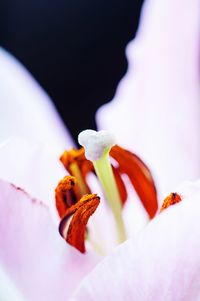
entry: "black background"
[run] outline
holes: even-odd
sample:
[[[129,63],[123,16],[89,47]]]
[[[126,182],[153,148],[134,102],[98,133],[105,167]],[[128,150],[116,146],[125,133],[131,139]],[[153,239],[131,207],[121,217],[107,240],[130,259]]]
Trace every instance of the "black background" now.
[[[72,134],[76,136],[80,130],[87,128],[95,128],[94,113],[100,105],[111,100],[114,94],[117,84],[126,71],[127,65],[124,51],[127,44],[134,36],[137,28],[142,1],[136,0],[65,0],[20,0],[16,1],[8,0],[0,0],[0,44],[17,57],[29,70],[51,97],[54,101],[64,121]]]

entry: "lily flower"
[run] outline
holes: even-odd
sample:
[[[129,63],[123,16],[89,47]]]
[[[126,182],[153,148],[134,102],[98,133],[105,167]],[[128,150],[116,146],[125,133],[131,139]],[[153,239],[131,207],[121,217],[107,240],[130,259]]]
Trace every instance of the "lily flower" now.
[[[83,180],[78,189],[73,188],[73,177],[68,183],[67,190],[64,182],[64,193],[61,180],[56,190],[56,203],[59,215],[56,214],[52,204],[54,189],[66,172],[59,161],[52,159],[59,156],[63,148],[74,145],[48,101],[47,97],[19,64],[2,50],[0,64],[5,64],[0,70],[2,77],[3,102],[8,99],[12,102],[9,110],[5,108],[3,139],[17,134],[31,140],[30,144],[17,139],[8,141],[1,146],[0,153],[1,167],[0,176],[0,208],[2,212],[0,222],[0,276],[6,284],[4,288],[11,286],[18,299],[39,300],[43,299],[54,300],[69,300],[73,292],[84,276],[88,274],[74,296],[74,300],[124,300],[150,300],[161,300],[185,300],[197,298],[198,279],[195,278],[199,265],[198,254],[194,253],[195,247],[199,247],[197,232],[198,226],[198,210],[197,201],[199,185],[195,195],[190,188],[188,196],[181,190],[166,199],[163,208],[174,202],[183,201],[162,211],[138,236],[125,242],[103,261],[101,256],[88,247],[84,255],[68,245],[58,233],[57,226],[60,217],[59,230],[63,237],[80,251],[85,251],[84,238],[85,233],[90,236],[92,227],[87,226],[88,219],[95,210],[94,218],[100,207],[98,196],[92,195],[78,199],[77,194],[81,197],[83,190],[90,192],[90,184],[83,176],[89,171],[82,169],[81,176]],[[141,23],[136,40],[129,50],[129,57],[133,57],[136,70],[132,70],[132,60],[129,65],[128,80],[124,80],[125,86],[120,90],[128,96],[122,127],[122,115],[121,100],[115,102],[120,114],[113,109],[109,117],[115,126],[105,121],[105,107],[98,115],[99,123],[115,133],[117,124],[121,125],[116,134],[123,143],[123,147],[111,148],[110,154],[118,163],[119,169],[128,175],[150,217],[154,217],[157,207],[157,203],[149,210],[144,195],[135,183],[129,169],[124,164],[120,152],[127,155],[126,147],[144,155],[156,175],[156,182],[160,184],[161,192],[167,190],[172,191],[173,185],[181,179],[195,177],[198,173],[198,157],[199,143],[197,135],[199,81],[196,63],[197,59],[198,22],[199,18],[198,1],[189,4],[181,2],[183,11],[190,9],[192,17],[186,13],[180,15],[178,30],[166,25],[174,18],[174,2],[166,1],[164,6],[157,0],[149,0],[144,6]],[[109,172],[116,169],[105,164],[106,160],[94,157],[94,169],[100,180],[102,187],[105,188],[104,176],[99,168],[103,165]],[[187,138],[185,127],[183,133],[175,125],[178,110],[178,122],[183,125],[186,119],[190,121],[192,137]],[[30,99],[30,106],[34,119],[23,119],[24,99]],[[120,221],[120,226],[116,223],[120,238],[124,236],[120,213],[121,207],[117,205],[117,210],[113,212],[114,219]],[[122,196],[123,177],[116,176],[117,172],[113,172],[111,183],[115,180]],[[134,113],[136,123],[132,124],[132,99],[137,100],[139,96],[141,103]],[[63,153],[62,161],[66,169],[70,168],[70,173],[78,173],[73,161],[69,163],[64,162],[66,158]],[[177,34],[188,15],[188,33],[183,32],[176,42]],[[180,135],[187,146],[190,140],[190,158],[187,162],[187,148],[178,147]],[[185,274],[181,273],[182,264],[191,255],[196,259],[187,262]],[[164,55],[167,41],[171,41],[172,55]],[[81,217],[81,236],[74,235],[74,224],[76,230],[78,222]],[[144,132],[138,140],[139,130],[134,130],[135,124],[142,130],[144,122],[148,122]],[[169,279],[179,282],[185,288],[180,292]],[[136,160],[147,173],[146,181],[149,177],[149,171],[141,160]],[[60,206],[67,205],[69,200],[71,205],[63,213],[59,210]],[[181,45],[185,55],[174,55]],[[45,152],[35,146],[34,142],[43,144]],[[112,209],[112,195],[105,189],[108,197]],[[19,127],[10,121],[16,117],[19,121]],[[188,40],[188,47],[183,48],[185,36]],[[17,99],[19,105],[14,109],[13,99]],[[101,224],[107,222],[105,215],[101,216]],[[142,125],[138,112],[144,113]],[[164,60],[157,54],[162,49]],[[120,117],[116,121],[111,119],[111,115]],[[184,237],[191,237],[190,245]],[[149,110],[154,100],[154,111]],[[56,224],[50,219],[53,213]],[[163,40],[163,29],[165,29],[165,40]],[[144,144],[136,143],[148,139]],[[168,65],[163,63],[169,58]],[[175,69],[171,75],[171,66]],[[9,72],[6,77],[3,70]],[[1,292],[4,296],[10,292]],[[188,98],[193,102],[188,105]],[[191,202],[193,209],[188,209]],[[168,136],[166,129],[171,130]],[[190,74],[182,79],[182,75]],[[50,149],[52,154],[46,155]],[[37,98],[41,99],[34,105]],[[184,58],[184,68],[181,62]],[[172,158],[173,166],[169,164]],[[171,224],[173,231],[169,231]],[[195,280],[192,286],[191,279]],[[88,273],[94,268],[92,274]],[[177,223],[182,219],[182,224]],[[152,68],[150,61],[154,63]],[[181,168],[184,162],[185,168]],[[165,256],[165,250],[169,256]],[[151,50],[150,44],[154,46]]]
[[[8,97],[10,109],[6,111],[8,127],[3,122],[6,133],[4,137],[17,133],[15,126],[11,121],[13,98],[12,94],[15,89],[15,77],[17,82],[16,99],[27,100],[36,117],[45,106],[44,111],[52,111],[49,117],[53,120],[55,129],[46,141],[45,138],[48,133],[48,127],[38,132],[38,136],[21,125],[22,129],[19,133],[21,137],[8,139],[1,145],[0,152],[1,171],[0,190],[0,206],[1,210],[0,229],[1,234],[0,241],[0,270],[7,284],[3,287],[6,291],[2,290],[1,297],[5,296],[9,297],[9,287],[17,291],[16,298],[23,300],[40,300],[44,298],[51,300],[64,300],[68,299],[80,281],[103,257],[89,249],[84,256],[68,245],[59,234],[57,226],[51,218],[54,202],[54,190],[60,178],[64,176],[66,172],[59,161],[55,159],[65,142],[72,145],[67,133],[61,131],[61,139],[54,140],[59,144],[54,145],[53,135],[59,135],[61,127],[60,121],[57,128],[57,115],[51,109],[46,95],[41,92],[39,87],[25,70],[9,55],[5,51],[1,50],[2,78],[1,85],[5,92],[1,97],[2,104]],[[137,157],[118,147],[113,147],[111,154],[122,168],[126,168],[128,174],[151,218],[155,215],[157,208],[157,202],[154,184],[148,169]],[[124,185],[117,168],[113,167],[114,173],[121,188],[124,203],[126,196]],[[39,95],[42,107],[33,104],[34,99],[27,98],[28,89]],[[152,189],[153,206],[148,203],[147,197],[141,188],[141,181],[147,189]],[[135,167],[131,172],[122,161],[120,153],[124,153],[129,163]],[[47,120],[38,117],[39,130]],[[23,102],[19,101],[18,116],[20,121],[20,112],[23,108]],[[7,70],[9,77],[3,76],[3,70]],[[80,226],[78,230],[84,234],[85,228]],[[66,154],[62,160],[66,168]],[[134,174],[140,174],[140,183]],[[30,119],[30,128],[35,123]],[[58,216],[54,216],[54,220],[57,224]],[[68,168],[74,171],[71,163]],[[84,159],[87,165],[88,160]]]
[[[64,300],[68,299],[81,280],[103,257],[89,246],[84,256],[68,245],[63,239],[68,217],[72,213],[76,224],[80,216],[82,224],[75,230],[74,223],[70,224],[71,234],[65,240],[82,252],[85,252],[85,233],[87,221],[91,214],[91,204],[96,208],[99,202],[98,197],[90,194],[90,198],[84,197],[77,203],[78,198],[86,193],[90,193],[89,186],[76,197],[74,207],[70,206],[70,214],[65,210],[63,217],[59,210],[55,213],[54,189],[59,182],[56,191],[56,204],[58,210],[59,196],[62,195],[61,201],[65,201],[59,181],[66,175],[66,171],[58,160],[58,156],[65,145],[73,146],[69,136],[59,121],[57,127],[57,114],[52,110],[47,97],[28,73],[17,61],[3,50],[1,52],[2,92],[2,103],[9,99],[10,110],[3,106],[7,117],[2,122],[5,129],[4,138],[15,135],[17,130],[12,122],[13,117],[12,94],[16,87],[22,87],[16,90],[16,98],[19,102],[18,113],[20,117],[24,109],[22,100],[26,101],[29,88],[33,95],[40,95],[40,102],[34,104],[34,99],[30,98],[29,101],[33,116],[37,116],[39,128],[43,128],[43,122],[53,122],[55,126],[52,136],[49,135],[48,126],[38,133],[38,141],[33,129],[29,133],[29,119],[25,120],[26,126],[19,125],[19,137],[7,139],[0,146],[0,161],[1,165],[0,178],[0,206],[1,210],[0,229],[2,234],[0,240],[0,269],[6,283],[4,289],[12,287],[17,299],[39,300],[43,298]],[[137,156],[115,145],[111,151],[111,155],[119,165],[121,170],[113,166],[114,175],[121,194],[120,201],[125,202],[127,194],[124,182],[119,172],[127,173],[141,200],[150,218],[154,216],[157,210],[157,200],[155,186],[149,170]],[[84,173],[84,166],[89,167],[85,172],[94,172],[94,168],[83,155],[83,150],[73,151],[78,155],[78,164],[81,160],[82,176],[87,177]],[[68,159],[65,152],[60,159],[69,173],[74,174],[80,183],[74,163]],[[39,118],[42,110],[47,111],[49,120]],[[85,205],[89,207],[89,215],[84,215],[84,219],[82,213],[87,211]],[[152,193],[151,203],[148,198],[146,190]],[[9,291],[3,292],[1,296],[10,296]],[[53,135],[58,136],[54,145]],[[34,124],[30,118],[30,130]],[[79,244],[72,242],[78,237]],[[7,70],[8,74],[3,76],[3,70]],[[129,167],[124,162],[124,157],[129,163]],[[129,169],[132,164],[133,170]],[[145,189],[141,188],[143,183]]]

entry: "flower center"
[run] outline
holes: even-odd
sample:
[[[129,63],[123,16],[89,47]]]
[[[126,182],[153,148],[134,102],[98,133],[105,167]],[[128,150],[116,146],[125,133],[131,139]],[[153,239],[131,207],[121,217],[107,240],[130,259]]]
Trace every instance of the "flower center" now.
[[[96,194],[92,194],[90,186],[87,179],[88,174],[92,173],[96,175],[104,192],[106,200],[114,217],[118,239],[118,243],[123,242],[126,238],[124,223],[122,216],[122,210],[127,198],[126,184],[123,180],[122,175],[125,174],[129,177],[130,181],[133,186],[150,218],[155,216],[158,206],[156,190],[152,176],[149,170],[139,157],[115,144],[115,137],[108,132],[104,131],[97,132],[90,130],[86,130],[79,134],[78,139],[83,148],[76,150],[65,151],[60,159],[63,164],[70,175],[60,181],[56,189],[56,206],[61,219],[59,230],[61,235],[65,238],[65,240],[80,251],[85,253],[85,233],[87,223],[90,217],[95,211],[99,204],[99,199]],[[111,165],[110,158],[115,161],[115,165]],[[91,238],[88,233],[87,239]]]

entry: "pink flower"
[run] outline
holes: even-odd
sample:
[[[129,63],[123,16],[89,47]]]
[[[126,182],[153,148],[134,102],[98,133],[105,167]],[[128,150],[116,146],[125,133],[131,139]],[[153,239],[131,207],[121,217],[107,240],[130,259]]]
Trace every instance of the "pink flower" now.
[[[69,300],[76,288],[80,284],[72,300],[198,300],[200,287],[199,274],[200,265],[199,250],[200,245],[199,232],[199,209],[200,183],[191,184],[177,190],[182,196],[182,201],[161,213],[138,234],[130,232],[131,238],[102,261],[102,257],[90,249],[84,256],[67,245],[57,232],[57,216],[53,206],[54,190],[59,180],[65,175],[65,171],[57,159],[64,149],[73,145],[71,140],[47,96],[25,70],[11,56],[1,49],[0,54],[0,69],[1,125],[1,140],[6,139],[10,136],[21,136],[2,143],[0,150],[0,239],[0,278],[3,284],[0,293],[1,300],[28,300]],[[142,19],[136,39],[128,47],[129,69],[127,74],[120,84],[113,102],[100,109],[97,117],[99,126],[115,132],[120,142],[140,154],[151,167],[155,175],[161,196],[173,191],[178,183],[186,179],[194,179],[199,176],[199,154],[200,146],[198,132],[200,83],[199,78],[199,0],[190,2],[177,0],[147,0],[142,11]],[[124,214],[129,217],[127,225],[133,226],[133,218],[129,200]],[[142,222],[139,230],[144,226],[145,218],[142,213]],[[28,109],[32,114],[27,114]]]

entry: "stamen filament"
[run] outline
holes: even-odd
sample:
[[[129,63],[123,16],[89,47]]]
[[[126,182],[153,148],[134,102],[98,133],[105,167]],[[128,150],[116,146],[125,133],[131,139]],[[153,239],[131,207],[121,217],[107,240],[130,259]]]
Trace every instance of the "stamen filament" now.
[[[121,243],[126,240],[126,236],[125,229],[121,213],[122,209],[120,196],[117,188],[109,158],[109,155],[110,147],[106,147],[101,158],[97,160],[93,161],[93,164],[97,175],[100,181],[102,187],[104,191],[109,205],[112,210],[115,220],[117,228],[118,235],[118,239],[119,243]]]
[[[86,195],[84,194],[88,194],[88,189],[86,185],[81,172],[77,163],[75,162],[71,163],[70,166],[71,174],[76,178],[77,182],[80,192],[81,196]]]

